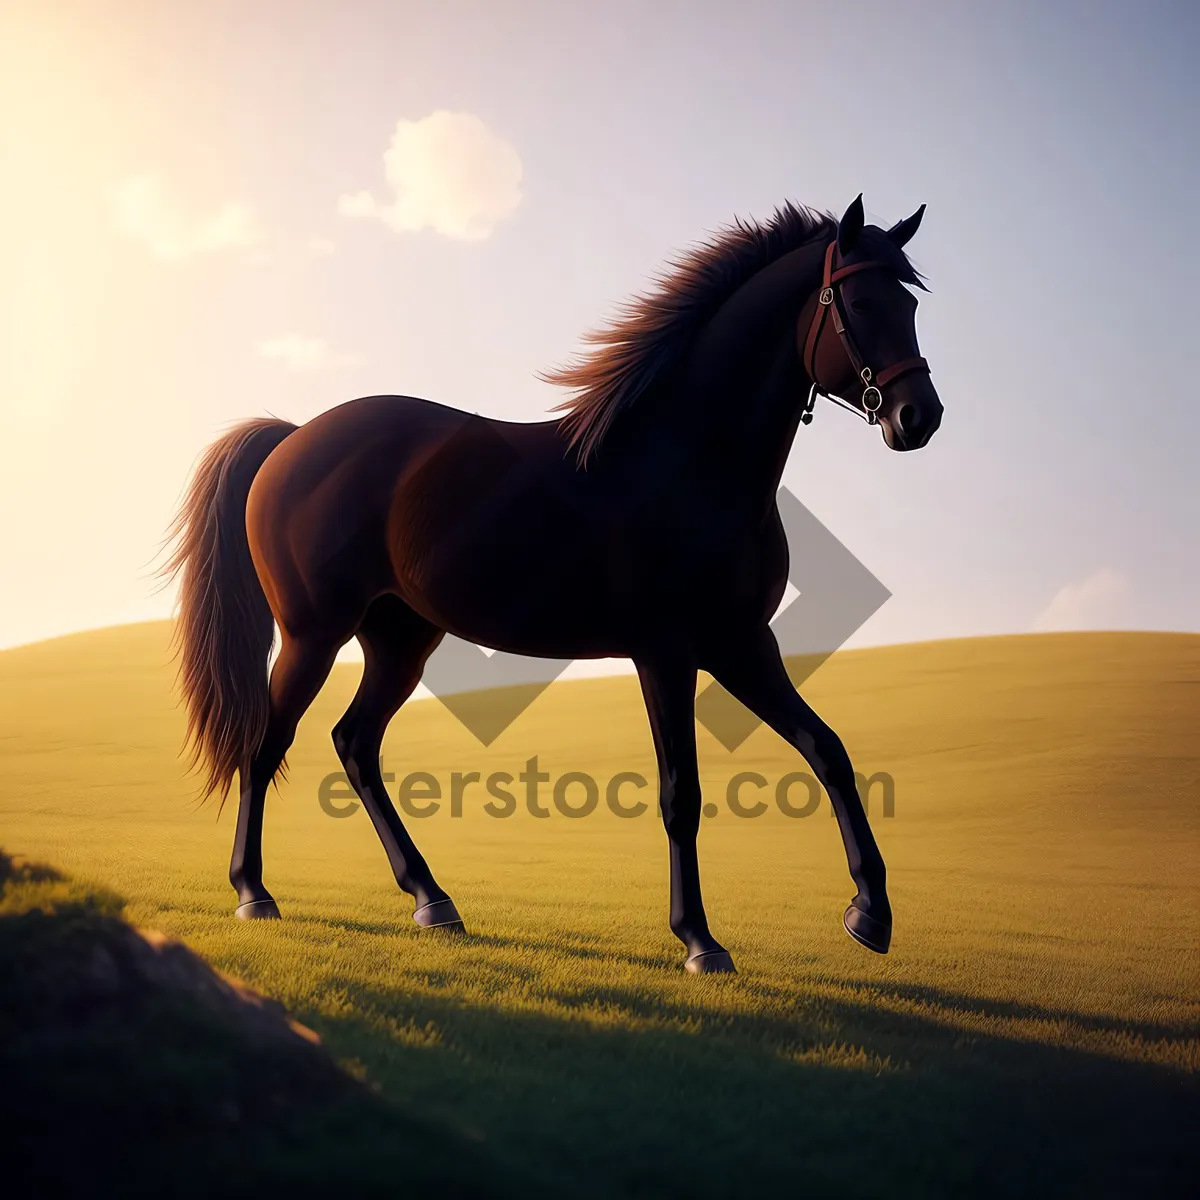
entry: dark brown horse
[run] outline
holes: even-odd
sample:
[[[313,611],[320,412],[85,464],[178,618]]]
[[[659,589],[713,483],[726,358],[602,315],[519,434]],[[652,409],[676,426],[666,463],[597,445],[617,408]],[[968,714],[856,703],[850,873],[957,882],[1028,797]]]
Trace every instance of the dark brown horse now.
[[[788,204],[764,224],[737,223],[675,264],[651,295],[634,299],[583,359],[546,377],[573,390],[562,420],[523,424],[494,421],[411,397],[375,396],[341,405],[300,427],[270,418],[240,424],[207,450],[173,528],[176,545],[168,570],[182,574],[178,639],[190,737],[207,774],[206,793],[225,795],[236,772],[241,794],[230,874],[243,918],[279,916],[262,877],[261,831],[266,790],[281,767],[299,720],[327,678],[339,648],[357,636],[366,661],[357,695],[332,732],[336,749],[383,843],[399,886],[415,898],[418,925],[462,928],[459,914],[411,839],[385,792],[378,758],[385,727],[421,679],[424,663],[446,632],[501,651],[559,659],[629,657],[639,674],[657,753],[661,807],[670,849],[670,927],[684,944],[690,971],[733,970],[732,959],[710,932],[702,901],[696,843],[701,807],[694,722],[697,670],[704,669],[805,756],[833,802],[857,891],[843,919],[850,935],[877,952],[888,950],[892,923],[883,862],[857,794],[851,762],[838,737],[795,692],[768,624],[784,595],[789,552],[774,498],[793,439],[818,393],[839,399],[879,426],[889,448],[906,451],[926,445],[943,411],[916,344],[914,287],[921,283],[902,248],[918,228],[923,209],[890,230],[865,225],[861,195],[840,220]],[[275,624],[282,644],[267,680]]]

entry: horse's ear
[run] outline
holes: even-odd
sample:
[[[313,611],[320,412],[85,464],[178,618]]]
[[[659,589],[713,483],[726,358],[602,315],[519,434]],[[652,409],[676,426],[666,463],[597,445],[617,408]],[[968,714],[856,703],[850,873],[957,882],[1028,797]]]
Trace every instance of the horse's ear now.
[[[896,246],[901,247],[905,246],[915,234],[920,226],[926,205],[922,204],[915,213],[898,223],[886,232]]]
[[[865,223],[862,193],[853,201],[839,222],[837,239],[839,252],[844,256],[850,253],[854,248],[858,241]]]

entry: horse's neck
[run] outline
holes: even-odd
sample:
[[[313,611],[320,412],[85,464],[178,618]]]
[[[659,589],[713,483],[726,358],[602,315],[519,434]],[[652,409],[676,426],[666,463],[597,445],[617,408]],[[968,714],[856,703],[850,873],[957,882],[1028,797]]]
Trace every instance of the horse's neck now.
[[[768,504],[773,500],[798,426],[801,407],[810,383],[801,366],[795,326],[805,301],[820,285],[824,243],[815,243],[792,251],[756,275],[727,301],[698,338],[674,393],[671,417],[679,422],[680,431],[711,469],[714,483]]]

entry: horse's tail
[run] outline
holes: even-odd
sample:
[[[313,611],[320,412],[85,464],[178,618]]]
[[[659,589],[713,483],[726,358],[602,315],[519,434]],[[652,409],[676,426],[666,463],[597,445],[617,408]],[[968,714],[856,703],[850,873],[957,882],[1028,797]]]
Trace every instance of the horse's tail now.
[[[187,709],[187,736],[192,764],[204,772],[203,798],[217,793],[223,802],[236,771],[244,771],[262,742],[268,722],[267,668],[274,636],[274,621],[250,555],[245,518],[248,494],[254,478],[271,452],[298,427],[281,419],[265,418],[241,422],[209,447],[196,470],[168,535],[172,550],[162,574],[181,577],[174,645],[179,667],[179,684]]]

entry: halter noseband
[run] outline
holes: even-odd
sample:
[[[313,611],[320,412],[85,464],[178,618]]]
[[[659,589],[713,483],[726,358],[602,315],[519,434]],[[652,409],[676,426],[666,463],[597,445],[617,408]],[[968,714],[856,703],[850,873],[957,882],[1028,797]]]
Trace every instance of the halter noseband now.
[[[829,243],[825,253],[822,284],[817,306],[803,346],[803,365],[813,383],[800,418],[803,424],[811,423],[817,395],[821,395],[866,418],[869,424],[876,424],[883,401],[882,389],[902,376],[914,371],[930,372],[930,368],[924,356],[910,357],[883,369],[876,374],[864,362],[846,321],[842,307],[839,284],[846,278],[861,271],[889,267],[883,260],[869,260],[833,268],[837,245],[836,239]],[[864,387],[858,407],[820,386],[816,378],[816,358],[818,346],[827,315],[831,315],[833,325],[841,341],[848,358]]]

